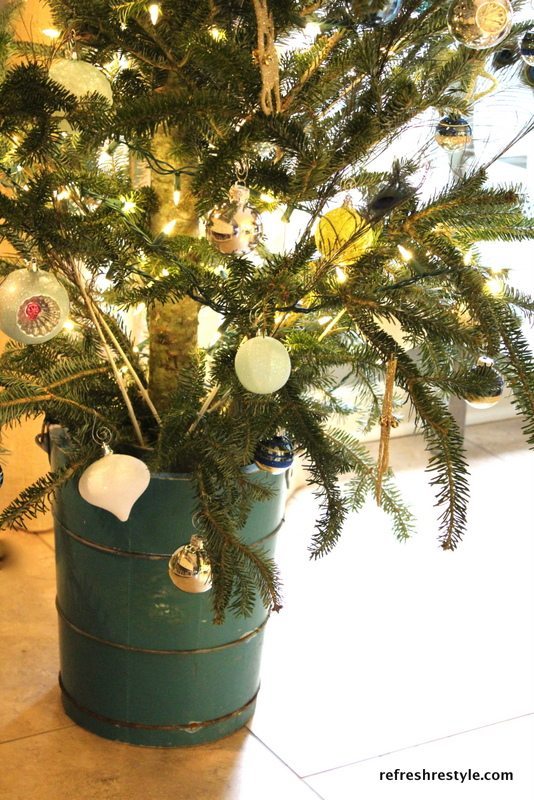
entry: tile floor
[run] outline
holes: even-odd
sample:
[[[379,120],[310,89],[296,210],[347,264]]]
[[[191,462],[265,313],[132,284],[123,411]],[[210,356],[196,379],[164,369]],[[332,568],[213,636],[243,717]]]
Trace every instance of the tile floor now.
[[[454,553],[444,553],[436,546],[433,498],[424,478],[424,446],[418,437],[396,439],[391,456],[401,486],[419,518],[419,533],[409,544],[399,545],[389,533],[387,518],[371,504],[347,523],[344,539],[334,553],[319,562],[308,562],[305,552],[315,513],[315,502],[308,488],[291,498],[278,554],[286,582],[285,609],[269,623],[264,655],[262,691],[251,726],[215,744],[173,751],[135,748],[95,737],[72,724],[62,711],[58,695],[52,534],[1,534],[8,553],[0,567],[0,798],[7,800],[208,800],[265,800],[280,796],[292,800],[418,800],[530,800],[534,795],[534,544],[531,502],[534,457],[526,450],[517,420],[470,427],[466,433],[472,474],[471,525],[462,547]],[[513,782],[398,782],[380,780],[379,773],[393,771],[513,771]]]

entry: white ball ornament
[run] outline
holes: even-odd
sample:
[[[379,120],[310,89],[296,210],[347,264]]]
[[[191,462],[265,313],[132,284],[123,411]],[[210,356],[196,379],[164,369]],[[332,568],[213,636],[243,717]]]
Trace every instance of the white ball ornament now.
[[[150,472],[145,463],[135,457],[114,453],[108,448],[105,455],[87,468],[82,475],[79,481],[78,487],[81,497],[90,504],[109,511],[121,521],[126,522],[129,518],[133,505],[146,490],[150,481]]]
[[[32,267],[16,270],[8,275],[0,286],[0,329],[9,337],[25,344],[39,344],[49,340],[61,332],[69,314],[69,300],[67,292],[53,274]]]
[[[269,394],[277,391],[285,385],[291,373],[291,363],[289,353],[283,344],[277,339],[267,336],[257,336],[242,343],[238,349],[235,358],[235,369],[237,377],[246,390],[258,394]]]
[[[49,71],[49,77],[79,99],[87,94],[97,93],[105,98],[109,104],[113,104],[113,95],[110,82],[102,71],[92,64],[78,59],[58,59],[53,61]]]

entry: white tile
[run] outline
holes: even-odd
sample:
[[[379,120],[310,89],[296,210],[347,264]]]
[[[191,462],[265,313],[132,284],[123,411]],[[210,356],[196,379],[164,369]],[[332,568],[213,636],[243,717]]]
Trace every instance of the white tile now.
[[[348,800],[353,797],[368,800],[469,800],[530,800],[534,795],[534,716],[514,720],[388,755],[308,778],[307,782],[326,800]],[[446,773],[458,773],[458,779],[432,780],[427,778],[418,780],[387,780],[385,775],[393,773],[396,769],[405,773]],[[512,780],[468,780],[468,770],[484,775],[490,773],[512,773]]]
[[[288,524],[277,553],[286,585],[286,608],[270,622],[262,672],[262,691],[251,729],[301,776],[523,714],[534,710],[534,591],[532,577],[534,542],[530,494],[513,463],[490,457],[473,459],[470,527],[461,546],[454,552],[444,552],[437,546],[434,502],[420,463],[420,442],[404,441],[406,460],[414,469],[398,475],[407,495],[418,505],[419,533],[411,542],[401,545],[394,540],[386,517],[371,504],[348,521],[343,539],[334,552],[318,562],[307,562],[306,551],[317,509],[308,491],[296,496],[288,510]]]

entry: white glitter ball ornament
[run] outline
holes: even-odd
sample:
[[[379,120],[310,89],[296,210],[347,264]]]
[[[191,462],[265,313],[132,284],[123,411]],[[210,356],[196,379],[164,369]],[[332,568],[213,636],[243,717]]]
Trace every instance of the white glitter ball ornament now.
[[[267,394],[275,392],[284,386],[289,378],[291,371],[291,363],[289,353],[283,344],[277,339],[266,336],[258,336],[241,343],[235,357],[235,369],[237,377],[246,390],[258,394]]]
[[[113,453],[108,447],[108,452],[101,458],[89,466],[82,475],[78,485],[79,493],[86,502],[110,512],[122,522],[127,521],[134,504],[148,487],[150,480],[150,472],[145,463],[135,457]]]
[[[113,95],[111,85],[105,74],[98,68],[92,64],[78,59],[56,59],[52,64],[49,70],[49,77],[79,99],[87,94],[97,93],[105,98],[109,104],[113,104]]]
[[[67,292],[53,274],[33,267],[16,270],[8,275],[0,286],[0,329],[9,337],[24,344],[39,344],[47,341],[60,333],[69,314],[69,300]]]

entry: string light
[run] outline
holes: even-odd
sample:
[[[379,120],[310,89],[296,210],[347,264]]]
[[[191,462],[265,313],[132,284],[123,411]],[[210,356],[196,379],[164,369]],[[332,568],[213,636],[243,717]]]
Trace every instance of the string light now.
[[[340,266],[336,267],[336,276],[338,283],[343,283],[347,281],[347,275],[344,269]]]
[[[161,8],[159,4],[155,3],[148,6],[148,11],[152,25],[156,25],[160,17],[161,13]]]
[[[323,326],[330,322],[332,319],[332,317],[330,316],[323,316],[318,319],[318,323]]]
[[[59,191],[55,191],[54,194],[55,199],[59,200],[60,201],[69,199],[71,195],[71,190],[67,187]]]
[[[275,204],[277,201],[276,197],[271,194],[272,193],[265,192],[261,193],[259,199],[263,202],[269,204]]]
[[[177,219],[172,219],[163,226],[161,231],[164,235],[168,235],[172,234],[177,222]]]
[[[314,39],[321,34],[321,25],[317,22],[313,21],[309,21],[304,28],[304,33],[306,36]]]
[[[162,277],[166,277],[170,274],[168,269],[167,268],[163,268],[160,273],[160,274]]]
[[[173,191],[173,202],[176,207],[179,203],[181,198],[181,192],[178,188]]]
[[[64,323],[63,328],[68,331],[70,331],[74,330],[75,326],[75,324],[71,319],[67,319]]]
[[[135,202],[131,200],[127,199],[124,199],[122,205],[122,209],[123,213],[127,214],[131,213],[136,210],[137,207]]]
[[[209,29],[209,33],[213,40],[218,42],[226,39],[226,35],[225,31],[215,26],[213,26]]]
[[[485,285],[485,290],[490,294],[494,296],[498,296],[502,294],[505,288],[505,284],[502,275],[502,270],[498,269],[492,269],[490,277],[487,278]]]
[[[402,259],[404,262],[408,262],[413,259],[413,253],[402,245],[398,244],[398,250]]]
[[[47,28],[42,30],[42,33],[47,37],[53,40],[57,39],[61,36],[61,32],[58,30],[54,28]]]

